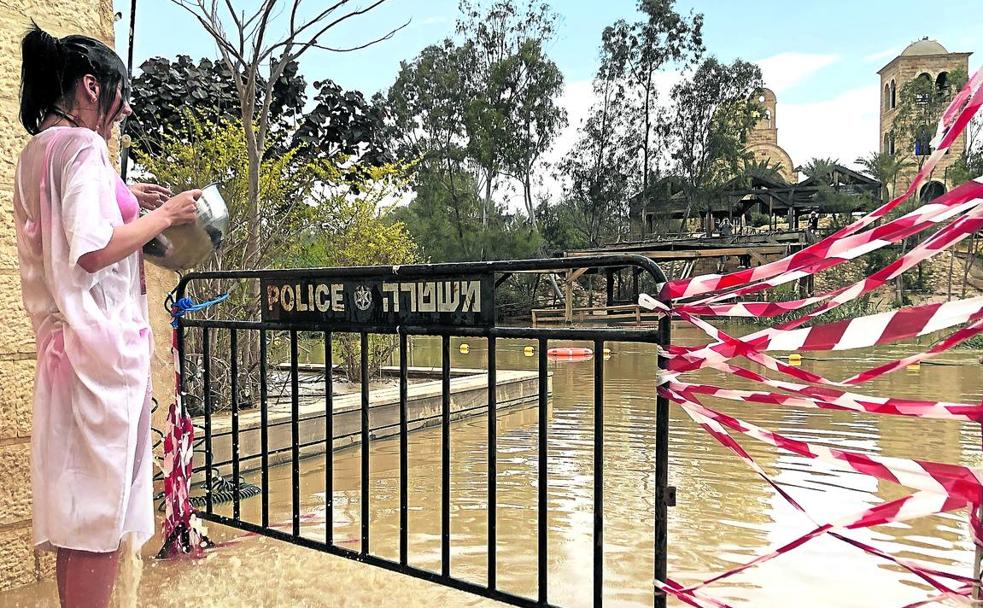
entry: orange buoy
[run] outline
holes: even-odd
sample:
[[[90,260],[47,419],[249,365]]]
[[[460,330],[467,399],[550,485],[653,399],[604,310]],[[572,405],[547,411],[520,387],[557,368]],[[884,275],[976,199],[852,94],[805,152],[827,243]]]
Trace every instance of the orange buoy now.
[[[553,358],[563,358],[578,359],[593,357],[593,351],[589,348],[579,348],[564,347],[560,348],[550,348],[547,352],[547,356]]]

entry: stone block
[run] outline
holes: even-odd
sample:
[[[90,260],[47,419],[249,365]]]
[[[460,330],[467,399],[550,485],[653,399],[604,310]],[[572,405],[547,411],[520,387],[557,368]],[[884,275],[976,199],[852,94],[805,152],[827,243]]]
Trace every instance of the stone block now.
[[[34,551],[32,544],[32,534],[30,525],[23,526],[0,531],[0,592],[35,582],[36,578],[36,563]]]
[[[31,519],[30,447],[30,443],[24,442],[0,447],[0,526],[9,525]]]
[[[3,389],[0,393],[0,439],[23,438],[29,437],[31,432],[31,424],[35,362],[32,358],[24,360],[0,360],[0,378],[3,378]]]
[[[23,306],[21,298],[20,278],[18,273],[0,273],[0,327],[4,328],[3,339],[0,343],[0,355],[23,354],[35,352],[35,342],[32,328]]]
[[[55,576],[56,560],[56,553],[52,551],[41,551],[35,550],[35,571],[38,579],[43,579]]]
[[[0,269],[8,269],[12,270],[18,268],[18,263],[15,227],[13,212],[13,198],[12,191],[8,191],[6,187],[6,180],[0,175]],[[0,162],[0,174],[4,169]]]

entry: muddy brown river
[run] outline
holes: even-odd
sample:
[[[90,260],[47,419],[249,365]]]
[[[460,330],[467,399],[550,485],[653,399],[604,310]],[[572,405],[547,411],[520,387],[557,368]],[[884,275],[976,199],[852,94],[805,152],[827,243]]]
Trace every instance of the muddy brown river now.
[[[140,606],[495,606],[493,602],[274,541],[253,538],[223,549],[201,562],[147,563],[140,591]],[[670,482],[678,488],[678,505],[670,510],[669,572],[676,580],[691,584],[756,557],[812,529],[812,522],[794,509],[742,462],[694,425],[682,411],[671,410]],[[636,344],[611,344],[613,353],[605,364],[605,606],[638,607],[652,605],[655,394],[655,347]],[[562,607],[592,605],[593,361],[550,362],[554,385],[549,420],[549,601]],[[707,593],[737,606],[899,607],[930,595],[928,586],[909,573],[833,538],[821,537],[788,554],[707,588]],[[980,427],[972,424],[712,401],[707,404],[764,427],[798,439],[884,455],[980,465]],[[501,412],[498,418],[498,586],[504,590],[533,597],[536,583],[537,413],[533,405]],[[484,583],[486,570],[487,496],[487,426],[484,416],[455,423],[452,430],[452,573],[457,577]],[[837,467],[774,450],[749,438],[737,437],[757,461],[817,519],[828,519],[910,493],[906,489]],[[875,545],[894,555],[971,576],[973,554],[965,511],[847,533],[852,538]],[[410,562],[417,567],[440,570],[440,430],[436,427],[411,434],[409,450]],[[978,351],[953,351],[916,370],[903,370],[859,388],[863,393],[976,403],[983,399],[983,368]],[[398,559],[399,441],[395,439],[371,443],[371,550],[381,556]],[[337,543],[359,549],[360,453],[356,448],[335,453],[334,535]],[[839,379],[914,350],[910,345],[805,357],[802,367]],[[301,490],[305,513],[312,514],[302,533],[323,539],[323,457],[305,460]],[[54,586],[48,583],[0,595],[0,606],[56,606]],[[288,522],[290,515],[290,468],[272,470],[272,520]],[[499,341],[498,367],[535,370],[536,358],[523,355],[523,341]],[[452,365],[479,369],[486,365],[485,342],[474,338],[466,355],[454,340]],[[411,366],[439,365],[439,340],[414,339]],[[259,498],[243,501],[243,519],[259,521]],[[712,371],[696,377],[731,388],[742,384]],[[676,341],[696,344],[700,335],[677,325]],[[234,538],[239,533],[211,526],[215,539]]]

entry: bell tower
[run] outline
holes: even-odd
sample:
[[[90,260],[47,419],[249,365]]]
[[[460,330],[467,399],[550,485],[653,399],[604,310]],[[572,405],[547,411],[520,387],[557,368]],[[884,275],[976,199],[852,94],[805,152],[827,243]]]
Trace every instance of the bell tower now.
[[[931,154],[930,136],[913,141],[896,141],[891,134],[897,115],[901,92],[904,85],[917,79],[923,79],[932,83],[937,94],[945,94],[952,89],[948,76],[957,69],[968,74],[969,52],[951,53],[937,41],[925,37],[912,43],[880,70],[880,131],[879,144],[881,152],[908,158],[914,167],[905,171],[897,177],[895,184],[887,184],[892,196],[904,191],[908,187],[916,172],[919,161]],[[944,193],[953,186],[946,171],[966,150],[966,137],[963,133],[955,142],[950,152],[941,160],[930,178],[926,180],[919,193],[922,199],[929,200]]]

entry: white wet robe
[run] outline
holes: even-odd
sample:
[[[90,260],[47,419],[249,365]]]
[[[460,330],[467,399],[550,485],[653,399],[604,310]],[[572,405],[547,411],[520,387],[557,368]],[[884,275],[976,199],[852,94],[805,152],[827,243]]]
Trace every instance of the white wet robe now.
[[[139,252],[92,274],[76,263],[83,254],[106,247],[115,227],[124,223],[116,192],[121,183],[110,161],[106,143],[98,134],[86,128],[52,127],[33,137],[20,155],[16,173],[14,202],[23,302],[36,334],[37,360],[32,439],[33,528],[35,544],[47,549],[58,547],[98,552],[115,552],[124,536],[131,535],[132,546],[138,548],[154,534],[149,374],[152,341],[142,280],[142,260]]]

